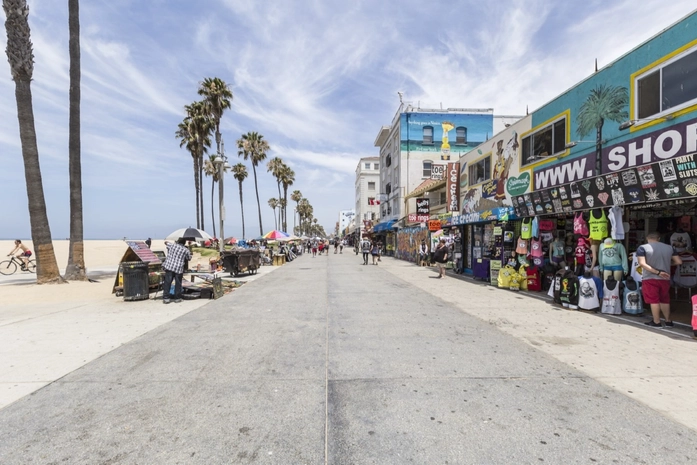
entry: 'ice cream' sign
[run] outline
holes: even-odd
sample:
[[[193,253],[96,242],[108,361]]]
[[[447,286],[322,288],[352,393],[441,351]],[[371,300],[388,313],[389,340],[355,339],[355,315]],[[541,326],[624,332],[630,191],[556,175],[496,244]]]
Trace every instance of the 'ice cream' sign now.
[[[446,171],[447,181],[446,185],[447,205],[447,210],[450,212],[459,212],[459,199],[460,195],[459,190],[459,162],[454,163],[448,163]]]

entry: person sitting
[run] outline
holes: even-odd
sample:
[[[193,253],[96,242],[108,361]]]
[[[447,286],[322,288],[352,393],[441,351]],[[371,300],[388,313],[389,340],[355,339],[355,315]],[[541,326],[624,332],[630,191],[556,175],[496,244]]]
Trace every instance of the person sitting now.
[[[15,248],[7,256],[12,256],[15,252],[19,251],[15,257],[23,262],[22,269],[23,271],[27,267],[29,258],[32,254],[31,250],[23,244],[22,244],[21,240],[14,240]]]

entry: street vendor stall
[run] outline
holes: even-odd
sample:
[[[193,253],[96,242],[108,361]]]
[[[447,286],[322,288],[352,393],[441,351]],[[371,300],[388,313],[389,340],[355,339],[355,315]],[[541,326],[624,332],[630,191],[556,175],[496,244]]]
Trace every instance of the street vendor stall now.
[[[223,251],[221,258],[223,262],[223,269],[236,277],[242,273],[256,274],[258,269],[261,265],[260,251],[255,249],[233,249],[232,251]]]
[[[147,245],[144,241],[125,241],[128,248],[120,261],[117,275],[111,292],[117,296],[124,296],[124,300],[143,300],[148,299],[150,290],[157,290],[160,285],[162,270],[162,262],[158,256]]]

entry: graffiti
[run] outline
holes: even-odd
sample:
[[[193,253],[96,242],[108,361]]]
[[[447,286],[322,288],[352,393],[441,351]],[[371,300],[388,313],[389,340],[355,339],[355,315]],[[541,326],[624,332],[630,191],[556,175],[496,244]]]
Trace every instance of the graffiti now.
[[[428,231],[426,228],[414,227],[401,229],[397,234],[397,249],[395,254],[396,258],[416,263],[418,259],[418,249],[422,240],[428,242]]]

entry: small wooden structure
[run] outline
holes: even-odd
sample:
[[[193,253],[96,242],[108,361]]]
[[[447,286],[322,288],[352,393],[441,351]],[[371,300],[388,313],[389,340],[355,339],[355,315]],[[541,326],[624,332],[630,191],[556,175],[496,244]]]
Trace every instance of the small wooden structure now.
[[[141,262],[148,263],[149,285],[151,290],[157,290],[160,285],[160,280],[162,268],[162,261],[147,245],[144,241],[126,241],[128,248],[119,263],[119,269],[112,289],[112,293],[118,296],[122,295],[123,291],[123,271],[121,264],[125,262]]]

